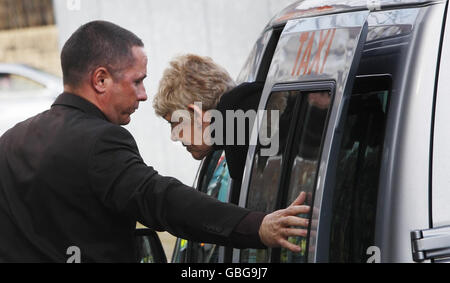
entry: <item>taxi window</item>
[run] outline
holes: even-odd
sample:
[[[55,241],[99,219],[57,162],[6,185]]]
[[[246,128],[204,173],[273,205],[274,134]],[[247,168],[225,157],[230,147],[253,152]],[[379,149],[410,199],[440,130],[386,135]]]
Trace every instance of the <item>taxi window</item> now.
[[[231,179],[229,173],[224,150],[212,152],[212,154],[206,159],[204,175],[200,176],[199,190],[223,202],[228,202],[229,198],[230,187]],[[177,239],[177,241],[172,262],[179,263],[187,262],[206,263],[218,263],[219,259],[219,246],[211,244],[192,242],[182,239]]]
[[[270,114],[270,111],[279,111],[279,125],[277,129],[268,129],[268,131],[278,131],[279,141],[279,146],[277,154],[269,157],[264,155],[260,146],[255,155],[250,183],[248,193],[247,203],[246,207],[253,210],[265,212],[271,212],[275,210],[277,201],[278,191],[281,179],[282,165],[284,161],[284,154],[288,141],[288,134],[292,125],[292,119],[295,107],[296,101],[299,91],[283,91],[272,93],[268,101],[266,109]],[[246,249],[241,251],[240,258],[240,262],[249,262],[253,263],[268,262],[270,258],[270,250],[264,250]],[[269,117],[262,122],[270,120]],[[265,128],[264,124],[261,129]],[[266,136],[271,136],[271,133]]]
[[[214,152],[206,173],[201,184],[201,191],[223,202],[228,202],[230,178],[224,150]]]
[[[320,161],[320,155],[324,134],[326,130],[328,116],[331,105],[331,93],[328,91],[316,91],[302,94],[303,100],[300,110],[299,116],[299,120],[293,144],[293,149],[290,155],[292,158],[289,163],[290,172],[288,177],[289,181],[287,188],[286,201],[282,206],[287,207],[296,199],[301,192],[306,192],[307,195],[306,204],[312,206],[313,195],[316,184],[316,178]],[[306,262],[307,258],[308,244],[307,237],[293,237],[288,240],[294,244],[299,245],[303,250],[299,253],[294,253],[286,249],[281,249],[280,261],[281,263],[293,262],[297,263]],[[310,215],[298,215],[301,217],[310,219]]]
[[[374,242],[376,218],[379,179],[384,138],[390,93],[391,76],[374,77],[361,77],[356,79],[352,96],[351,96],[347,113],[343,118],[345,122],[342,142],[337,161],[336,184],[334,191],[332,205],[332,214],[329,253],[329,262],[367,262],[367,252],[370,247],[375,246]]]

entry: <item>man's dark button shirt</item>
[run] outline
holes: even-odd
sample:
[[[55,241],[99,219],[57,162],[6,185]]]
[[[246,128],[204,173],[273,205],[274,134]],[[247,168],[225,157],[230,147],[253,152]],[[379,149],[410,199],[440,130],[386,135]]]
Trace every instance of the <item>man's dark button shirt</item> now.
[[[196,191],[173,178],[160,176],[154,169],[143,162],[134,139],[125,128],[110,123],[96,106],[76,95],[63,92],[49,110],[16,125],[0,138],[0,262],[65,262],[71,256],[66,254],[69,247],[80,248],[82,262],[132,262],[136,260],[134,233],[136,221],[159,231],[165,230],[179,237],[193,240],[237,247],[263,247],[258,236],[258,230],[264,214],[225,204]],[[205,229],[213,226],[217,229]]]

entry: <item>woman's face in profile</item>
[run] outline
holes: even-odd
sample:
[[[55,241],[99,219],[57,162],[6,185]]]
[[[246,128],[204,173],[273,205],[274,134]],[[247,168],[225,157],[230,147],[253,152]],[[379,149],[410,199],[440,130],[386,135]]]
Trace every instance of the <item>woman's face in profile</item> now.
[[[212,146],[206,144],[204,135],[206,129],[210,123],[204,122],[199,123],[195,121],[191,115],[183,115],[169,114],[163,117],[171,126],[171,139],[174,141],[180,141],[189,153],[191,153],[192,157],[197,160],[201,160],[207,156],[212,150]]]

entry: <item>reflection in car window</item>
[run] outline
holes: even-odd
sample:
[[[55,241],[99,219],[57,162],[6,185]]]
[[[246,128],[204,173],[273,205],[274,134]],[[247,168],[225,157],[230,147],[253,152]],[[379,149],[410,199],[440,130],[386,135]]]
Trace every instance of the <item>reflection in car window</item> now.
[[[316,177],[319,165],[319,161],[323,138],[326,129],[328,113],[331,103],[331,94],[328,92],[314,92],[302,94],[304,98],[299,115],[299,122],[296,131],[297,134],[293,142],[294,151],[291,155],[294,159],[291,166],[287,196],[287,201],[284,206],[289,206],[298,196],[302,192],[307,192],[306,204],[312,206],[313,194],[316,182]],[[293,237],[288,240],[298,245],[302,248],[302,253],[294,253],[286,249],[281,249],[281,255],[280,262],[306,262],[307,256],[307,239],[304,237]],[[303,218],[310,218],[309,215],[298,215]]]
[[[345,121],[344,135],[339,155],[336,177],[336,185],[333,198],[329,254],[331,262],[367,262],[367,249],[374,245],[374,241],[378,187],[384,136],[387,114],[390,83],[390,77],[387,82],[382,82],[378,79],[376,83],[365,80],[365,89],[359,89],[352,95]],[[384,85],[384,89],[378,90]]]
[[[300,93],[297,91],[289,91],[285,92],[274,92],[269,99],[266,109],[270,115],[271,110],[279,110],[279,127],[274,129],[268,127],[269,123],[263,124],[271,119],[264,119],[260,131],[266,131],[270,134],[266,136],[273,136],[277,130],[280,138],[278,153],[274,156],[267,157],[262,155],[260,147],[255,154],[248,193],[247,208],[254,210],[265,212],[271,212],[275,210],[281,174],[281,168],[284,157],[284,151],[287,144],[289,128],[293,125],[291,122],[295,105],[296,96]],[[261,250],[247,249],[241,251],[241,262],[268,262],[270,257],[270,250]]]
[[[223,202],[228,202],[230,186],[230,177],[225,157],[225,151],[215,151],[208,168],[212,174],[206,174],[202,183],[201,191]],[[193,252],[197,262],[202,263],[218,263],[218,258],[219,246],[211,244],[201,243],[193,243],[194,250]]]
[[[184,263],[188,262],[187,257],[187,240],[179,238],[176,241],[171,263]]]
[[[230,177],[224,151],[217,151],[213,153],[213,157],[211,162],[209,165],[210,172],[212,172],[212,175],[209,174],[205,175],[202,185],[201,191],[206,193],[211,196],[223,202],[227,202],[228,200]]]
[[[45,88],[42,84],[25,77],[18,75],[12,74],[0,73],[0,94],[5,95],[11,94],[12,95],[19,92],[23,92],[41,90]]]
[[[208,164],[205,164],[207,167],[200,183],[200,191],[205,193],[223,202],[228,202],[231,179],[229,173],[224,150],[212,152]],[[187,262],[187,255],[188,245],[192,246],[192,261],[200,263],[218,263],[218,258],[219,246],[203,243],[189,242],[183,239],[178,239],[176,245],[173,262]]]

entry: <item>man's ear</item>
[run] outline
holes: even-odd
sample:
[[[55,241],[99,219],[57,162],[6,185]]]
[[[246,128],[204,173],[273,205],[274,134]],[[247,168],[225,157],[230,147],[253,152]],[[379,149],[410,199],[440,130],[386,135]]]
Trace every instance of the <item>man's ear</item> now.
[[[188,110],[193,113],[193,118],[195,123],[198,127],[202,127],[203,123],[203,119],[204,113],[200,104],[194,103],[196,104],[189,104],[188,106]]]
[[[102,94],[106,92],[108,84],[109,84],[112,79],[111,75],[105,67],[99,67],[93,71],[91,77],[91,84],[97,93]]]

